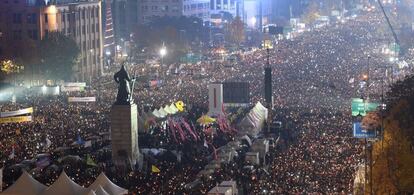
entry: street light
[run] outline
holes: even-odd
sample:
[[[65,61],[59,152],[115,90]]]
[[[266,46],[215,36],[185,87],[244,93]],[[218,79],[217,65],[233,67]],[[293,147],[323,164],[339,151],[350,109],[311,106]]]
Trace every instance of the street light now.
[[[163,45],[160,50],[159,53],[161,57],[161,67],[163,64],[163,59],[166,54],[167,54],[167,50],[163,42]]]
[[[256,17],[252,17],[250,20],[250,23],[253,28],[256,26],[257,21]]]

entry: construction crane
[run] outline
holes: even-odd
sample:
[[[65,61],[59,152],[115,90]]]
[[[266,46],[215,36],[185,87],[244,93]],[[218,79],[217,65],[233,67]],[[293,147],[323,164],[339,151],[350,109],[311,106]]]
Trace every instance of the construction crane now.
[[[397,46],[398,45],[399,47],[400,43],[396,33],[395,32],[395,31],[388,17],[382,4],[381,0],[377,0],[378,3],[382,11],[384,16],[391,31],[395,42]]]

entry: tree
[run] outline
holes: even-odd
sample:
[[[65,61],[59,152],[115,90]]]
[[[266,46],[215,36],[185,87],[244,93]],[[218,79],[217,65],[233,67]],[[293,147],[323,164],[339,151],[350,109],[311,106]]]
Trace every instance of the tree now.
[[[245,39],[244,28],[244,24],[239,16],[238,16],[231,22],[230,29],[230,35],[231,41],[239,46],[244,40]]]
[[[39,48],[41,59],[41,70],[45,77],[52,80],[69,80],[73,73],[73,67],[77,62],[80,51],[75,41],[71,38],[67,37],[59,32],[52,32],[40,42]]]
[[[0,62],[4,70],[0,71],[2,78],[6,78],[6,75],[19,74],[25,71],[32,70],[35,66],[39,64],[39,57],[37,45],[35,41],[31,39],[25,38],[21,40],[9,40],[5,45],[4,51],[0,57]]]
[[[17,74],[21,72],[24,68],[25,67],[20,64],[16,63],[11,60],[4,60],[0,61],[0,78],[4,79],[5,77],[6,79],[6,75]]]
[[[166,16],[162,17],[155,17],[148,24],[137,26],[134,31],[132,40],[133,44],[133,48],[132,55],[139,58],[142,51],[145,48],[150,55],[157,55],[161,46],[165,44],[168,50],[168,55],[163,60],[167,62],[177,60],[189,51],[191,47],[195,47],[205,36],[204,35],[207,31],[203,25],[203,21],[201,19],[193,17],[171,17]]]
[[[310,24],[314,22],[319,16],[319,6],[317,2],[313,1],[312,0],[308,6],[305,11],[302,17],[303,21],[308,24]]]
[[[389,99],[387,105],[389,109],[385,115],[383,139],[373,144],[373,170],[372,174],[373,190],[374,194],[410,194],[414,192],[414,121],[414,90],[412,87],[414,83],[414,76],[410,76],[403,81],[398,82],[392,86],[391,90],[388,94]]]

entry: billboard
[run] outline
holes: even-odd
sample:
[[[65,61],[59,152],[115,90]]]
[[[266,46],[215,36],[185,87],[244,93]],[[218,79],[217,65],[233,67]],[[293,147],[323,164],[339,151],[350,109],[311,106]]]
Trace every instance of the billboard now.
[[[246,104],[250,103],[250,92],[249,83],[245,82],[224,82],[223,85],[223,102],[226,104]]]
[[[358,138],[375,138],[376,136],[376,130],[368,131],[362,128],[362,126],[361,122],[354,122],[353,125],[353,137]]]
[[[359,98],[354,98],[353,97],[351,106],[352,112],[352,116],[356,116],[361,115],[359,116],[364,116],[368,113],[367,112],[375,111],[379,105],[378,103],[374,103],[364,102],[364,100]]]
[[[68,97],[68,102],[94,102],[96,101],[96,97]]]

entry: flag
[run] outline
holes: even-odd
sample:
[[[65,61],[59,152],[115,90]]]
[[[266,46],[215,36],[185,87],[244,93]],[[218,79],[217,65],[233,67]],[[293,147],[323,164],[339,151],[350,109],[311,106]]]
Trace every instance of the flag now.
[[[151,166],[151,171],[154,173],[159,173],[160,171],[161,170],[154,165]]]
[[[46,149],[50,147],[52,143],[50,140],[51,139],[46,138],[45,143],[46,141],[45,147]]]
[[[84,145],[85,148],[90,147],[92,147],[92,142],[93,141],[89,140],[85,142]]]
[[[14,159],[15,155],[15,149],[13,145],[12,150],[12,151],[10,155],[9,154],[9,159]]]
[[[86,159],[86,164],[90,166],[97,166],[97,165],[94,161],[89,154],[87,154]]]
[[[207,148],[208,148],[208,144],[206,140],[204,140],[204,145],[203,146]]]
[[[84,142],[80,136],[81,135],[78,135],[76,143],[79,145],[83,145],[84,143]]]
[[[199,140],[199,138],[193,131],[190,126],[184,119],[185,118],[181,118],[181,122],[187,130],[193,137],[195,141]]]

